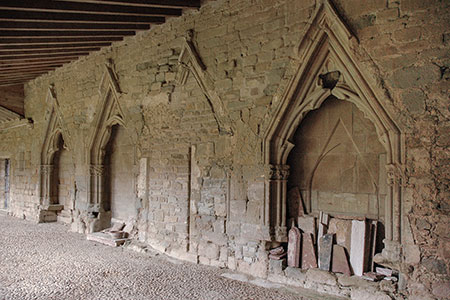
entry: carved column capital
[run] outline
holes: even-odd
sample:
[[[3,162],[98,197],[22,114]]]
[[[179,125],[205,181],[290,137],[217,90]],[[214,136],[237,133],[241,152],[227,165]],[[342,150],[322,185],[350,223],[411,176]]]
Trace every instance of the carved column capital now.
[[[267,179],[274,180],[287,180],[289,175],[289,165],[267,165],[265,169],[265,176]]]
[[[105,169],[103,165],[90,165],[90,174],[94,176],[102,176],[104,173]]]
[[[405,173],[404,166],[396,164],[388,164],[386,165],[387,179],[387,184],[390,186],[397,185],[402,186],[406,185],[406,178]]]
[[[47,175],[51,173],[53,169],[53,165],[40,165],[40,173],[43,175]]]

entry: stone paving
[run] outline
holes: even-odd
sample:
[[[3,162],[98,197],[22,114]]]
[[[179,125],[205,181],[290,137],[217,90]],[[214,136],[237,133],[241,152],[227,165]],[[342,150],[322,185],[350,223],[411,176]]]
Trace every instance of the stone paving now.
[[[275,299],[279,300],[308,299],[333,299],[308,292],[278,286],[259,279],[250,279],[246,276],[215,268],[178,261],[164,256],[146,253],[140,253],[123,248],[114,248],[87,241],[84,235],[69,232],[67,227],[56,223],[36,224],[0,214],[0,299],[66,299],[203,299],[207,300],[218,299]]]

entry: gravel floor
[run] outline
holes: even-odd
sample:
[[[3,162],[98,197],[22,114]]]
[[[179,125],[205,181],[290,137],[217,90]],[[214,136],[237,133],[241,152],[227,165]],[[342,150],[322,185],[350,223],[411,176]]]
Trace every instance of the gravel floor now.
[[[284,288],[267,288],[226,278],[220,274],[226,273],[230,278],[230,271],[168,259],[165,255],[153,256],[143,253],[139,253],[122,248],[114,248],[87,241],[84,235],[68,232],[68,228],[59,224],[36,224],[0,214],[0,299],[78,299],[203,299],[207,300],[218,299],[326,299],[321,296],[315,296],[308,293],[302,296],[293,290]]]

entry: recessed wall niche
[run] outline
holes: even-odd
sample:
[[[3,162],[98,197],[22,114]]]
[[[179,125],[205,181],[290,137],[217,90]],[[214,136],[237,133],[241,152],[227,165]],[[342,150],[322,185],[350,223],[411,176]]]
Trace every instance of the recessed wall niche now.
[[[287,163],[290,167],[290,174],[288,182],[288,190],[298,187],[302,195],[303,203],[311,203],[311,208],[307,207],[308,213],[318,214],[320,210],[337,216],[352,217],[363,217],[383,221],[385,200],[387,192],[385,172],[386,158],[386,151],[380,142],[374,126],[353,103],[336,99],[331,95],[319,108],[308,113],[297,128],[292,140],[294,147],[288,157]],[[299,205],[288,200],[287,211],[288,219],[299,217]]]

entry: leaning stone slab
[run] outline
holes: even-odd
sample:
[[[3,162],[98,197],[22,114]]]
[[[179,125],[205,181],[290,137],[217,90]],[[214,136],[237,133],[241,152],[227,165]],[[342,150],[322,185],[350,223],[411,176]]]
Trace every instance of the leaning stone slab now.
[[[333,238],[334,234],[325,234],[324,236],[319,239],[319,251],[318,255],[319,257],[318,261],[319,269],[327,271],[329,271],[331,267],[331,262],[333,246]]]
[[[351,246],[350,251],[350,263],[353,270],[354,274],[358,276],[362,276],[365,270],[366,252],[366,222],[364,221],[353,220],[352,223]]]
[[[317,260],[313,243],[313,239],[311,234],[309,233],[306,233],[302,234],[301,261],[301,269],[317,268]]]
[[[332,262],[332,269],[331,267],[332,272],[337,273],[342,273],[348,276],[352,275],[351,274],[351,271],[345,250],[345,248],[339,245],[333,245]]]
[[[301,234],[299,229],[295,227],[293,227],[289,230],[288,237],[288,266],[293,267],[299,267],[300,261]]]

